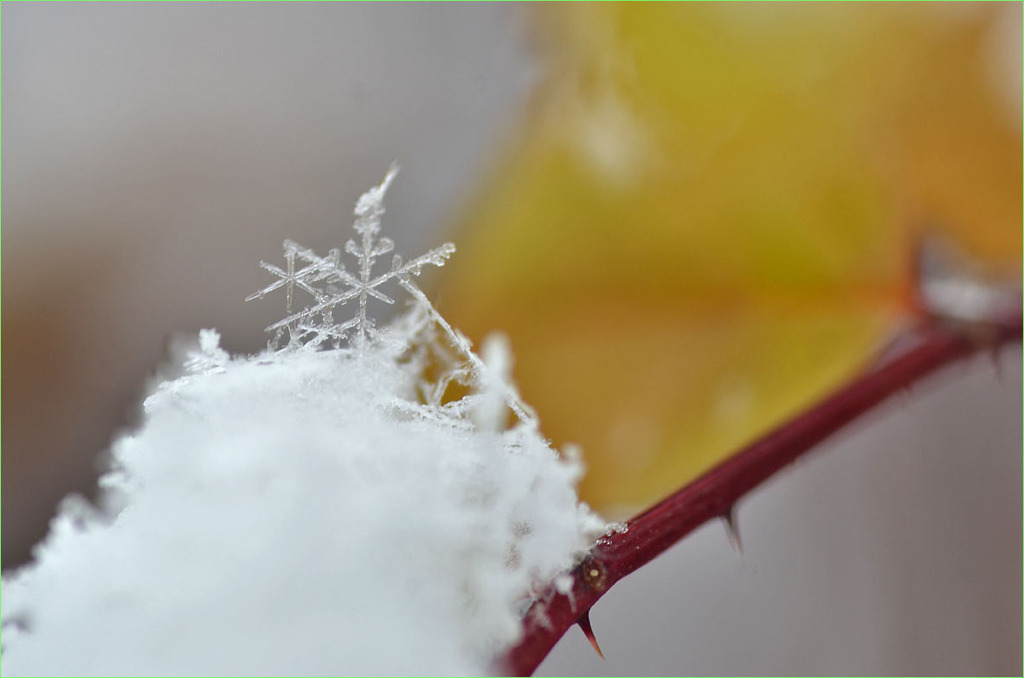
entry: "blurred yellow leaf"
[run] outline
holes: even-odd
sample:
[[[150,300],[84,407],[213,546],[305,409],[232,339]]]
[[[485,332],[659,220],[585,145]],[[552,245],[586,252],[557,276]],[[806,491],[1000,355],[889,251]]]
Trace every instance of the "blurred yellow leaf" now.
[[[998,270],[1019,272],[1021,245],[1021,122],[1000,70],[1006,20],[1019,22],[1019,11],[986,6],[637,3],[547,6],[536,16],[550,71],[523,133],[498,171],[467,211],[459,241],[460,253],[444,281],[440,300],[445,314],[477,341],[494,328],[508,332],[518,360],[516,378],[555,443],[581,442],[589,468],[582,490],[586,500],[617,514],[654,501],[811,402],[859,368],[912,315],[913,251],[925,231],[942,231]]]

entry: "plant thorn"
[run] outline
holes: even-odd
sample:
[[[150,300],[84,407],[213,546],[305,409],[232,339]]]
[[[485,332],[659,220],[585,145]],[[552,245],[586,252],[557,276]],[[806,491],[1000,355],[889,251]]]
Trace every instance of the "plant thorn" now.
[[[722,515],[722,519],[725,525],[730,544],[738,553],[742,555],[743,549],[739,528],[736,507],[732,506]]]
[[[600,647],[593,631],[589,617],[589,611],[587,611],[577,620],[577,624],[598,655],[599,655],[603,661],[605,657]]]

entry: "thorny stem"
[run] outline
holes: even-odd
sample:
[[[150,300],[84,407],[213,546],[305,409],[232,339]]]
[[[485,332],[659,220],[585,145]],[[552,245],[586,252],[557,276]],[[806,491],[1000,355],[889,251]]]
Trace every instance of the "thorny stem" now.
[[[655,558],[705,522],[718,518],[730,520],[736,503],[749,492],[865,412],[946,365],[985,349],[996,351],[1003,345],[1021,342],[1021,314],[1019,303],[1015,314],[981,326],[952,325],[934,320],[927,322],[918,343],[903,354],[852,380],[821,402],[771,432],[628,522],[626,530],[600,539],[584,560],[571,572],[575,583],[567,596],[550,588],[530,609],[524,621],[524,637],[504,656],[504,668],[512,675],[531,675],[568,628],[587,618],[590,609],[613,584]]]

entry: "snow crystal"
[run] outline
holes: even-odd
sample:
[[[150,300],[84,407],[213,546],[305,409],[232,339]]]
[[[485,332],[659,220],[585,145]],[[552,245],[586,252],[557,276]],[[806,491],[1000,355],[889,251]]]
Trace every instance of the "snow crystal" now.
[[[280,278],[256,296],[284,287],[287,317],[269,330],[289,337],[285,347],[252,357],[228,357],[213,330],[203,330],[181,376],[163,383],[145,400],[143,424],[115,444],[99,508],[77,498],[64,502],[30,565],[2,579],[3,675],[83,674],[479,674],[498,669],[494,660],[520,636],[523,605],[532,589],[559,576],[608,528],[579,502],[574,489],[582,468],[576,456],[560,457],[541,436],[535,418],[508,381],[511,354],[501,338],[485,344],[486,361],[473,354],[469,342],[442,318],[411,280],[422,265],[440,263],[453,250],[449,245],[373,278],[372,259],[394,246],[378,238],[386,181],[359,199],[356,228],[363,241],[345,248],[360,258],[359,275],[344,273],[336,251],[325,258],[286,242],[286,269],[264,266]],[[412,310],[380,329],[365,314],[365,302],[385,280],[394,280],[412,296]],[[333,310],[358,298],[357,322],[334,320]],[[302,311],[292,309],[296,287],[311,298]],[[347,340],[340,349],[322,351],[324,337]]]
[[[361,238],[359,242],[348,240],[345,245],[345,252],[357,258],[359,263],[359,277],[350,274],[341,262],[341,250],[333,249],[325,259],[289,240],[284,241],[286,269],[281,269],[266,262],[260,262],[261,267],[277,276],[278,280],[249,297],[247,301],[263,297],[282,286],[286,291],[286,317],[268,327],[267,331],[273,335],[272,346],[279,345],[284,333],[288,333],[290,346],[302,343],[320,344],[329,341],[336,347],[344,343],[350,330],[355,330],[354,343],[360,344],[375,336],[374,322],[367,314],[368,296],[392,305],[395,301],[377,289],[389,280],[395,280],[415,297],[423,297],[422,293],[413,283],[411,277],[419,275],[426,264],[442,266],[455,249],[450,242],[404,264],[399,255],[393,255],[391,271],[377,276],[371,275],[376,258],[394,250],[394,242],[387,238],[379,238],[381,217],[384,213],[384,196],[399,170],[393,165],[380,185],[363,194],[357,203],[354,213],[357,217],[354,228]],[[335,309],[354,299],[358,299],[358,315],[339,324],[334,317]],[[293,312],[295,286],[308,293],[314,303],[297,312]],[[296,258],[307,264],[302,269],[295,271]]]

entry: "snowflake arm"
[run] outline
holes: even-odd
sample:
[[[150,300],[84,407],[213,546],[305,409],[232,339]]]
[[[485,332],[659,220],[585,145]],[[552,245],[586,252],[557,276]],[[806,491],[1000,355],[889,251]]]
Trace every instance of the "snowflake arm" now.
[[[409,280],[407,276],[401,276],[398,283],[421,303],[437,325],[442,329],[447,338],[468,363],[470,375],[482,380],[491,372],[490,368],[473,352],[470,341],[463,335],[452,327],[444,317],[432,306],[424,293]],[[530,426],[537,426],[537,417],[532,408],[523,401],[513,387],[503,381],[499,386],[506,404],[523,424]]]
[[[262,299],[269,293],[285,285],[287,298],[286,305],[290,306],[293,299],[293,286],[297,286],[306,291],[315,298],[320,298],[324,296],[322,291],[313,287],[307,281],[310,267],[304,268],[298,272],[294,271],[294,259],[288,259],[288,270],[283,270],[262,260],[259,266],[280,278],[258,292],[246,297],[247,302],[258,298]]]

